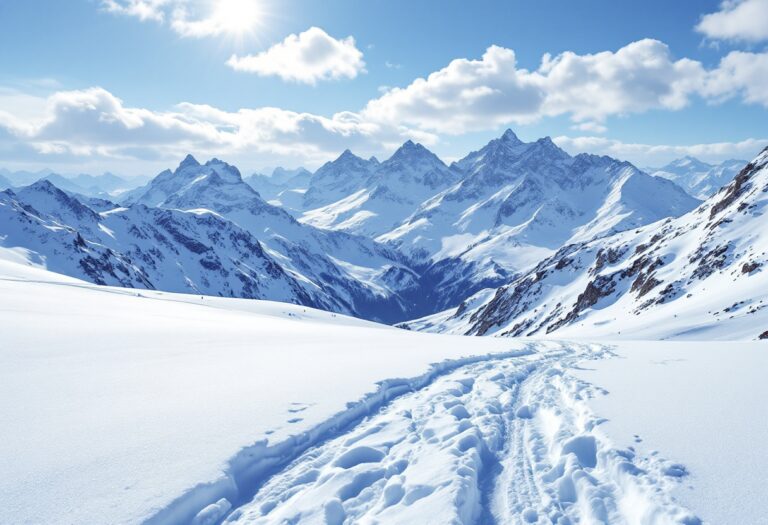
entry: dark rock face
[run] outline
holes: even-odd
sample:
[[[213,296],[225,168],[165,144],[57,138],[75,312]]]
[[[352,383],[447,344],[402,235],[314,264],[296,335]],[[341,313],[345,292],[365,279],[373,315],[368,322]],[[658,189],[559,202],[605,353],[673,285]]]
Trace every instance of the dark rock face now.
[[[740,271],[744,274],[749,274],[760,268],[760,264],[759,263],[754,261],[749,261],[751,262],[744,263]]]
[[[718,214],[729,206],[745,192],[749,189],[748,182],[755,169],[754,163],[749,163],[744,167],[731,184],[727,186],[724,194],[722,198],[711,207],[710,212],[710,219],[712,219]]]

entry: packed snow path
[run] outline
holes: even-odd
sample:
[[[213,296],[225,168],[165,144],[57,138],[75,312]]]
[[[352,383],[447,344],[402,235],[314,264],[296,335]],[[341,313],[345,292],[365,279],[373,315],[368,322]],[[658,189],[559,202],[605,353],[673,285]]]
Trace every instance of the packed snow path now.
[[[426,385],[398,397],[356,425],[315,446],[309,447],[263,483],[253,500],[231,511],[231,503],[224,499],[201,510],[193,524],[213,524],[222,521],[240,524],[306,523],[463,523],[525,523],[696,524],[700,521],[674,502],[669,491],[685,474],[685,468],[655,457],[638,459],[632,449],[616,450],[598,428],[601,421],[590,410],[586,401],[600,391],[568,373],[581,361],[606,357],[611,351],[598,345],[572,345],[566,350],[550,346],[526,355],[477,361],[450,369]]]

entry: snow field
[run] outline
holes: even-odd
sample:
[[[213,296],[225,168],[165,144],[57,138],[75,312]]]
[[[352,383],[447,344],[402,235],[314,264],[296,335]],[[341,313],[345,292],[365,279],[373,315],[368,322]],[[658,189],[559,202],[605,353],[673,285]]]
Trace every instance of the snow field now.
[[[668,496],[667,485],[678,483],[682,466],[671,476],[663,474],[671,469],[660,460],[639,462],[631,449],[616,449],[598,429],[602,420],[590,412],[586,400],[600,392],[568,373],[579,359],[606,357],[611,351],[596,345],[577,345],[572,349],[554,348],[532,354],[467,364],[448,373],[423,388],[402,396],[349,431],[307,451],[267,481],[252,501],[235,510],[225,522],[239,524],[312,523],[462,523],[590,523],[699,524],[699,520]]]

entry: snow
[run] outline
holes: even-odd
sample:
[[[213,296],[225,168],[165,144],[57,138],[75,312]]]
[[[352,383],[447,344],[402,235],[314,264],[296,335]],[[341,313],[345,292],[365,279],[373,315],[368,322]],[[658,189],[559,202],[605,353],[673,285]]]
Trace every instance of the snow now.
[[[523,349],[524,344],[505,341],[438,337],[416,334],[293,305],[100,287],[9,261],[20,257],[3,249],[0,264],[0,335],[0,382],[3,386],[0,408],[2,451],[0,455],[0,522],[136,523],[149,518],[201,483],[211,483],[213,496],[195,511],[224,498],[227,464],[244,446],[283,443],[344,411],[347,403],[375,390],[377,381],[392,377],[414,377],[427,372],[430,363],[475,354]]]
[[[545,518],[621,522],[638,515],[638,508],[656,517],[654,523],[681,522],[694,516],[669,495],[681,478],[661,475],[675,465],[652,457],[635,459],[626,450],[615,447],[587,402],[602,391],[573,376],[583,359],[591,364],[612,356],[609,347],[590,344],[441,336],[413,333],[293,305],[95,286],[17,262],[26,254],[0,249],[0,331],[3,335],[0,369],[2,430],[0,522],[160,523],[273,523],[282,519],[373,519],[406,524],[429,512],[438,523],[484,519],[510,522],[521,516],[532,523]]]
[[[682,477],[682,483],[676,486],[674,495],[683,505],[693,509],[704,522],[722,525],[764,522],[768,488],[765,481],[768,470],[768,454],[764,454],[764,446],[768,441],[768,420],[765,416],[765,400],[768,396],[765,372],[768,368],[768,352],[764,343],[623,341],[612,343],[618,358],[591,362],[577,376],[607,390],[610,394],[591,401],[592,408],[608,420],[601,428],[617,443],[634,447],[638,456],[649,457],[661,454],[669,458],[668,476]]]
[[[527,523],[698,523],[697,519],[661,490],[678,483],[678,479],[668,480],[662,473],[667,465],[654,459],[636,461],[630,450],[616,449],[599,428],[602,420],[591,412],[585,401],[596,393],[590,385],[575,378],[568,369],[581,359],[601,359],[610,353],[603,346],[575,345],[567,352],[550,343],[537,353],[467,364],[439,377],[429,385],[401,397],[348,432],[300,456],[263,486],[254,499],[236,510],[226,522],[239,524],[296,523],[420,523],[428,516],[428,523],[519,523],[521,516]]]

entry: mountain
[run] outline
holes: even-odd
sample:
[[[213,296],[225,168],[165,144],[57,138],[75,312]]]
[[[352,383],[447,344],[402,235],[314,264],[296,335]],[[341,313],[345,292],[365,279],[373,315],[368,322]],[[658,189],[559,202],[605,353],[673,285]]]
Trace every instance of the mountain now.
[[[144,177],[133,177],[129,179],[123,178],[108,172],[97,176],[86,174],[79,174],[75,176],[62,175],[49,170],[42,170],[37,172],[0,170],[0,176],[10,182],[5,184],[0,179],[0,189],[27,186],[41,180],[47,180],[63,190],[88,196],[107,198],[119,194],[135,187],[146,181]]]
[[[708,164],[690,156],[676,160],[661,168],[647,168],[646,172],[671,180],[686,190],[689,194],[701,199],[706,199],[715,193],[723,186],[729,183],[733,178],[747,162],[743,160],[728,160],[716,165]]]
[[[348,150],[312,175],[306,170],[274,170],[269,188],[265,177],[250,177],[247,183],[236,168],[216,158],[202,164],[189,154],[176,169],[163,171],[145,185],[119,195],[120,215],[133,216],[134,209],[159,209],[202,217],[213,217],[249,234],[263,249],[265,254],[308,295],[303,299],[296,293],[288,300],[390,323],[421,317],[452,308],[479,291],[508,284],[566,244],[581,243],[685,213],[700,203],[668,179],[650,176],[624,161],[584,154],[572,157],[547,138],[526,144],[509,129],[503,135],[449,167],[422,145],[407,141],[385,162],[357,157]],[[106,246],[115,254],[130,259],[130,237],[111,240],[103,238],[102,220],[76,211],[78,204],[96,215],[112,213],[118,207],[108,195],[84,195],[73,181],[50,173],[47,180],[70,185],[62,192],[72,202],[54,202],[38,194],[28,199],[24,191],[16,192],[17,211],[29,204],[49,226],[54,222],[79,234],[84,241]],[[167,279],[147,271],[140,278],[163,288]],[[246,297],[250,294],[228,283],[223,293]],[[200,275],[191,275],[189,289],[203,289]],[[281,191],[269,202],[264,196],[279,189],[277,183],[297,188]],[[17,240],[22,246],[48,257],[45,245],[27,246]],[[313,203],[319,207],[307,210],[296,220],[297,210]],[[242,260],[240,252],[228,257],[232,261]],[[191,235],[205,244],[201,231]],[[174,292],[186,289],[174,281]],[[223,263],[226,272],[234,271],[230,263]],[[145,211],[137,220],[151,220]],[[86,175],[76,180],[91,182]]]
[[[126,191],[134,188],[147,181],[145,177],[141,177],[123,178],[108,172],[106,172],[101,175],[96,176],[87,174],[80,174],[69,179],[85,191],[81,191],[89,196],[106,195],[118,195]]]
[[[265,202],[255,190],[243,181],[237,168],[217,159],[201,164],[188,155],[175,171],[167,170],[158,175],[140,194],[134,194],[124,205],[137,205],[178,210],[200,214],[214,214],[247,231],[262,243],[267,251],[274,256],[285,269],[333,296],[341,306],[334,310],[366,318],[387,321],[407,319],[412,295],[417,295],[418,277],[407,259],[394,250],[370,239],[341,232],[328,232],[299,222],[283,209]]]
[[[271,175],[255,174],[242,180],[248,184],[259,193],[262,198],[272,204],[296,211],[302,209],[303,197],[310,183],[312,173],[303,168],[290,170],[278,167],[274,169]]]
[[[53,173],[50,169],[45,169],[33,172],[23,170],[15,171],[11,171],[4,168],[0,168],[0,175],[1,175],[10,181],[12,186],[25,186],[33,183]]]
[[[321,228],[344,231],[370,236],[376,236],[390,231],[415,211],[422,202],[458,181],[460,174],[447,166],[435,155],[426,148],[409,140],[402,145],[390,158],[380,164],[374,159],[365,161],[347,151],[333,163],[323,166],[315,175],[305,198],[305,206],[310,207],[314,204],[330,203],[304,212],[300,221]]]
[[[666,179],[649,176],[628,163],[605,157],[583,154],[572,157],[547,138],[528,143],[523,142],[509,129],[500,137],[452,165],[453,170],[462,174],[460,181],[427,200],[398,226],[376,238],[425,263],[424,276],[441,295],[429,300],[444,308],[453,306],[480,289],[499,286],[510,281],[515,275],[553,253],[564,244],[586,240],[647,224],[668,216],[677,216],[690,210],[700,202]]]
[[[329,310],[339,310],[345,306],[335,297],[285,270],[248,232],[213,214],[200,214],[146,207],[141,205],[98,213],[56,187],[48,181],[40,181],[17,192],[10,190],[0,193],[0,221],[3,225],[2,247],[29,249],[31,258],[44,262],[47,269],[100,284],[220,296],[268,299],[314,306]]]
[[[463,174],[460,182],[423,203],[417,211],[391,232],[380,236],[379,240],[391,243],[410,253],[438,260],[448,257],[460,257],[470,260],[491,260],[508,269],[521,269],[541,258],[542,253],[555,250],[565,243],[583,240],[649,223],[664,217],[683,214],[699,203],[675,185],[663,179],[648,176],[630,164],[606,157],[583,154],[572,157],[547,138],[524,144],[509,129],[503,136],[454,164],[453,168]]]
[[[745,166],[733,180],[694,210],[678,218],[670,218],[646,226],[590,241],[567,245],[506,286],[477,294],[455,309],[407,324],[410,328],[479,335],[491,334],[513,336],[602,337],[649,338],[768,338],[768,319],[764,291],[768,286],[768,230],[765,212],[768,205],[768,151],[767,147],[757,158]]]
[[[0,175],[0,190],[3,190],[12,187],[13,185],[10,180],[5,177],[1,174]]]
[[[364,188],[368,179],[379,164],[375,158],[368,160],[360,158],[347,149],[336,159],[325,164],[314,173],[307,190],[303,197],[302,208],[308,210],[314,209],[329,205],[345,198]]]

